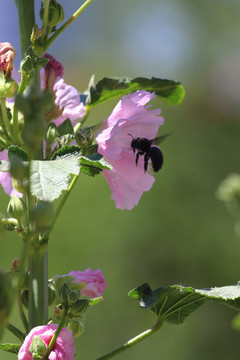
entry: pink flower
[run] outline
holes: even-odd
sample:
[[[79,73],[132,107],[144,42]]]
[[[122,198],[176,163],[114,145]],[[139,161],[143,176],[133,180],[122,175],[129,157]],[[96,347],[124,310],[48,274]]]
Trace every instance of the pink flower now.
[[[63,77],[63,67],[61,63],[57,61],[54,57],[49,54],[44,54],[44,57],[49,59],[49,61],[45,67],[41,71],[41,85],[42,89],[53,91],[55,98],[55,103],[57,107],[49,114],[51,120],[58,126],[65,120],[68,118],[75,124],[75,121],[83,118],[86,112],[86,109],[84,105],[80,100],[79,92],[72,86],[65,83]]]
[[[50,360],[74,360],[75,349],[72,331],[67,329],[68,328],[63,328],[60,333],[58,337],[48,358]],[[34,336],[39,336],[45,343],[48,346],[58,326],[57,324],[51,324],[49,325],[39,326],[32,329],[25,339],[23,344],[20,349],[18,355],[18,360],[33,360],[32,354],[28,351]]]
[[[105,281],[105,278],[100,269],[94,271],[89,268],[88,268],[84,271],[72,271],[66,276],[74,276],[75,278],[74,282],[79,283],[86,283],[86,284],[82,290],[81,288],[81,295],[84,296],[88,296],[91,298],[101,297],[103,292],[107,285]]]
[[[59,108],[61,114],[58,118],[53,120],[58,127],[65,119],[69,118],[74,124],[76,120],[83,118],[86,112],[86,109],[84,105],[80,100],[79,92],[72,86],[65,83],[63,78],[58,77],[54,85],[53,89],[55,93],[55,103]]]
[[[103,123],[99,129],[96,136],[96,141],[98,144],[98,152],[104,156],[106,161],[114,167],[110,170],[103,170],[103,173],[110,187],[112,193],[111,198],[115,200],[116,207],[122,210],[126,209],[130,210],[138,203],[144,191],[149,191],[155,180],[153,176],[148,173],[144,173],[143,156],[139,156],[138,167],[135,162],[136,157],[131,146],[132,137],[143,137],[149,139],[155,138],[158,131],[159,126],[163,124],[164,120],[160,115],[161,109],[149,110],[150,105],[145,106],[156,94],[141,90],[127,96],[123,96],[114,109],[112,113]]]
[[[23,195],[14,189],[12,184],[11,177],[9,172],[0,172],[0,183],[2,186],[4,190],[8,195],[12,196],[15,194],[19,196],[20,197],[24,196]],[[6,150],[4,150],[0,152],[0,160],[4,160],[8,161],[8,151]]]

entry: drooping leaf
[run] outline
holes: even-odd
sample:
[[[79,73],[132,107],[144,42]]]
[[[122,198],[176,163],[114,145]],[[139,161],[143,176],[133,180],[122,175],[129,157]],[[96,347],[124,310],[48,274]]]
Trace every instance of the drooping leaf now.
[[[21,346],[22,345],[17,344],[5,343],[4,344],[0,344],[0,350],[3,350],[11,353],[18,354],[19,350]]]
[[[168,104],[176,105],[180,104],[184,97],[185,93],[184,89],[180,82],[176,82],[172,80],[162,79],[153,77],[150,79],[140,77],[132,79],[128,78],[107,78],[105,77],[96,84],[91,79],[89,90],[88,105],[93,106],[102,103],[111,99],[118,96],[122,96],[127,94],[132,93],[138,90],[144,90],[148,91],[153,92],[161,98]]]
[[[195,289],[191,287],[185,287],[177,285],[166,287],[161,287],[153,291],[148,284],[144,284],[128,292],[129,296],[139,301],[141,307],[149,310],[156,314],[159,319],[163,319],[171,323],[178,324],[182,323],[185,319],[188,316],[198,308],[206,301],[214,301],[234,308],[240,311],[240,285],[236,285],[207,289]]]

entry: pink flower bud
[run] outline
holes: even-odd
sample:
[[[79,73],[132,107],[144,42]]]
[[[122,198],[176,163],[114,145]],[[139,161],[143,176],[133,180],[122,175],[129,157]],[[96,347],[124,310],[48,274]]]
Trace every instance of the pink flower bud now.
[[[10,77],[11,77],[11,72],[13,68],[13,63],[15,55],[15,50],[11,44],[7,42],[0,42],[0,72],[5,72],[3,73]]]
[[[47,64],[44,68],[45,72],[44,81],[44,90],[54,91],[53,90],[53,88],[56,81],[58,77],[62,77],[64,72],[62,64],[58,61],[51,55],[47,53],[43,55],[43,57],[48,59],[49,60]]]
[[[63,328],[60,333],[58,337],[48,358],[50,360],[74,360],[75,349],[72,331],[67,329],[68,328]],[[49,324],[51,325],[40,326],[34,327],[26,337],[23,344],[20,349],[18,355],[18,360],[32,360],[32,355],[29,351],[29,348],[32,342],[34,336],[38,336],[45,342],[46,346],[48,346],[58,326],[57,324]]]

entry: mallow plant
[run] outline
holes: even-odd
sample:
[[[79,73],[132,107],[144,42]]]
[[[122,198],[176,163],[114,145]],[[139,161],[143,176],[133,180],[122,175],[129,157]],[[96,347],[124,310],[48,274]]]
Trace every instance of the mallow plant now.
[[[22,240],[22,255],[13,260],[10,272],[0,271],[0,336],[5,330],[13,333],[18,338],[18,343],[0,343],[0,349],[14,354],[20,360],[41,359],[67,360],[80,359],[82,355],[76,354],[75,343],[84,330],[84,320],[88,308],[102,301],[107,283],[100,269],[80,269],[48,278],[48,243],[57,219],[81,173],[91,177],[103,174],[108,184],[117,209],[130,210],[138,204],[143,193],[150,190],[155,180],[155,175],[162,167],[164,160],[159,144],[167,136],[162,129],[164,122],[160,108],[152,108],[151,101],[155,96],[170,105],[179,105],[184,98],[184,89],[180,82],[157,77],[115,78],[106,77],[96,82],[93,76],[82,93],[66,82],[63,66],[49,51],[51,45],[87,8],[94,0],[86,0],[69,19],[65,19],[63,6],[56,0],[43,0],[39,14],[34,13],[37,0],[15,0],[18,13],[20,34],[21,64],[14,64],[15,50],[6,38],[0,44],[0,184],[9,197],[9,206],[0,213],[0,233],[2,237],[8,231]],[[207,289],[197,289],[175,285],[153,289],[139,279],[140,285],[129,291],[129,296],[138,301],[141,307],[150,311],[155,315],[155,322],[152,327],[104,355],[99,356],[98,360],[109,359],[120,354],[160,329],[165,321],[175,324],[184,322],[185,318],[204,303],[210,300],[240,309],[240,287],[236,285]],[[114,98],[118,100],[113,110],[102,119],[96,117],[94,125],[87,123],[89,114],[93,108]],[[16,302],[22,325],[19,329],[9,319],[13,303]],[[37,26],[34,16],[39,16],[41,27]],[[52,314],[48,311],[50,304],[53,309]]]

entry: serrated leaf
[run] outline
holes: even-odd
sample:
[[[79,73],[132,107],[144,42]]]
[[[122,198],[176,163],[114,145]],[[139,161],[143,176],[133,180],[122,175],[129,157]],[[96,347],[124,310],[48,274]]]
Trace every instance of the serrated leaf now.
[[[0,344],[0,350],[3,350],[11,353],[18,354],[19,350],[21,346],[22,345],[17,344],[5,343],[4,344]]]
[[[31,193],[35,196],[40,200],[47,201],[51,202],[56,199],[60,196],[63,190],[67,190],[72,175],[78,175],[80,170],[79,157],[71,156],[67,156],[57,160],[45,161],[33,161],[31,165],[30,174]]]
[[[56,151],[55,152],[51,159],[52,160],[56,160],[58,158],[62,158],[66,156],[71,156],[80,157],[81,153],[81,148],[79,146],[73,145],[68,145]]]
[[[156,290],[152,290],[148,284],[144,284],[130,291],[129,296],[139,301],[140,302],[140,306],[153,312],[160,318],[165,320],[171,323],[178,324],[182,323],[185,319],[188,316],[198,308],[206,301],[215,301],[234,308],[240,311],[240,285],[229,286],[207,289],[195,289],[191,287],[185,287],[177,285],[166,287],[162,287]]]
[[[113,98],[118,96],[122,96],[139,90],[144,90],[157,93],[155,94],[161,97],[168,104],[176,105],[180,104],[184,97],[185,91],[183,87],[180,82],[176,82],[172,80],[162,79],[153,77],[150,79],[140,77],[132,79],[128,78],[105,78],[101,79],[95,86],[92,81],[89,90],[89,106],[94,106],[96,105],[112,99]]]
[[[8,156],[9,158],[14,155],[18,157],[22,160],[24,161],[28,161],[28,153],[22,148],[16,145],[10,145],[8,149]]]
[[[69,184],[71,179],[71,175],[79,175],[80,170],[84,173],[90,176],[93,176],[100,173],[104,169],[111,169],[111,165],[108,164],[100,154],[94,154],[87,156],[81,156],[80,153],[81,149],[76,146],[69,146],[60,150],[53,155],[56,155],[53,160],[45,161],[38,161],[36,160],[32,161],[30,171],[30,183],[31,193],[39,200],[51,202],[59,197],[63,190],[67,190]],[[9,171],[9,162],[5,161],[0,161],[0,171]]]

